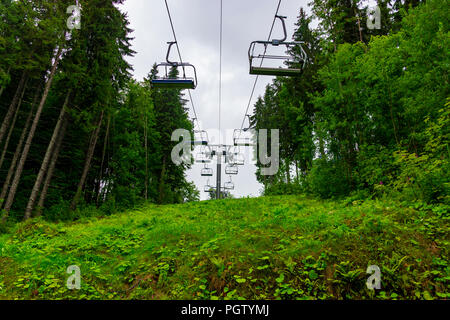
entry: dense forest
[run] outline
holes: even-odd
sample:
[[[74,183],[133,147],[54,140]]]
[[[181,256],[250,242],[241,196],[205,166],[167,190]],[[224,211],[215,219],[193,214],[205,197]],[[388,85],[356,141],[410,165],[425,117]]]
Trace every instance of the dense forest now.
[[[170,161],[170,154],[175,142],[169,143],[172,132],[179,128],[194,130],[181,89],[151,89],[150,80],[157,72],[150,69],[146,80],[137,83],[132,77],[132,69],[126,59],[134,54],[130,44],[132,31],[126,16],[116,7],[124,0],[94,0],[77,2],[82,9],[82,28],[67,29],[68,8],[73,1],[21,1],[2,0],[0,6],[0,171],[2,222],[15,221],[41,215],[50,219],[76,219],[80,208],[97,207],[107,214],[146,201],[163,204],[197,200],[200,192],[186,180],[187,165],[177,166]],[[301,76],[276,78],[256,103],[251,121],[255,129],[281,129],[281,170],[274,176],[257,175],[266,195],[310,193],[323,198],[350,196],[364,198],[386,194],[433,203],[449,201],[449,158],[448,57],[448,10],[446,1],[377,1],[383,15],[381,29],[367,29],[366,2],[354,0],[316,1],[310,3],[311,17],[301,8],[293,40],[304,42],[308,53],[308,63]],[[310,28],[312,20],[319,22],[315,29]],[[293,48],[291,54],[295,56],[299,48]]]
[[[449,93],[448,73],[449,63],[449,24],[448,3],[444,1],[378,1],[382,16],[382,28],[371,30],[366,27],[365,7],[359,5],[359,1],[318,1],[310,2],[313,14],[309,16],[301,8],[294,40],[305,42],[310,60],[301,77],[278,78],[269,85],[254,107],[252,122],[255,128],[281,128],[280,152],[282,168],[276,177],[257,176],[265,187],[265,194],[283,194],[310,193],[325,198],[353,195],[357,199],[385,195],[430,203],[449,203],[449,162],[450,150],[448,145],[450,125],[448,97]],[[318,28],[310,29],[313,18],[319,21]],[[299,53],[294,49],[292,55]]]

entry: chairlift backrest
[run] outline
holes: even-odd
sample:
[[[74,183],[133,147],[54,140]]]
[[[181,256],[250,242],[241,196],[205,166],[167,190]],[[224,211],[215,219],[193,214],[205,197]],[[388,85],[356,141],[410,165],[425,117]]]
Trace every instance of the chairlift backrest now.
[[[197,159],[195,159],[197,163],[210,163],[212,160],[211,150],[210,148],[206,146],[202,146],[201,148],[201,152],[197,153],[196,158]]]
[[[285,19],[288,17],[284,16],[276,15],[276,17],[278,20],[279,18],[282,23],[282,24],[284,35],[283,39],[278,39],[280,40],[274,39],[272,40],[272,44],[275,46],[279,45],[285,42],[287,38],[287,31],[285,21]]]
[[[233,152],[235,153],[232,153],[229,159],[229,163],[234,166],[241,166],[245,164],[245,159],[244,155],[238,152]]]
[[[224,189],[229,190],[234,190],[235,186],[233,182],[232,183],[231,178],[230,176],[230,181],[225,183],[224,185]]]

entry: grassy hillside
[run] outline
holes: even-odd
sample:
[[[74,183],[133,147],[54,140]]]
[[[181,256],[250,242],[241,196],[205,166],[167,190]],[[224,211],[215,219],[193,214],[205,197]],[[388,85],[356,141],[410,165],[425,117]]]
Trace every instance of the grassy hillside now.
[[[39,219],[19,224],[13,233],[0,236],[0,298],[39,299],[75,298],[98,299],[328,299],[336,298],[425,299],[450,297],[448,288],[450,276],[448,253],[449,243],[449,220],[446,208],[419,206],[413,209],[391,201],[340,202],[320,201],[298,196],[263,197],[261,198],[214,201],[165,206],[149,205],[133,211],[108,217],[86,219],[78,222],[54,224]],[[381,289],[375,293],[366,288],[366,270],[369,265],[378,265],[381,270]],[[70,264],[81,267],[81,291],[66,289],[67,268]]]

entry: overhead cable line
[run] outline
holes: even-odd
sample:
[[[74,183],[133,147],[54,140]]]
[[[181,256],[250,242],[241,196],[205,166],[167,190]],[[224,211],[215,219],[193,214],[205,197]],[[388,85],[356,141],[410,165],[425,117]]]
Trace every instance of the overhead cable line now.
[[[241,126],[241,132],[244,127],[246,116],[247,118],[248,113],[254,94],[259,78],[258,74],[255,79],[255,80],[251,93],[246,110]],[[270,41],[273,31],[276,21],[281,4],[282,0],[279,0],[275,15],[273,21],[267,41]],[[267,47],[265,47],[265,48],[262,60],[261,59],[260,67],[262,66],[264,59],[264,57],[267,51]]]
[[[165,4],[167,11],[172,31],[177,50],[179,58],[181,63],[183,63],[179,46],[172,18],[168,4],[167,0],[165,0]],[[188,89],[188,92],[191,104],[195,119],[197,123],[198,130],[201,130],[200,125],[195,107],[194,102],[192,98],[191,90]],[[183,71],[184,73],[184,69],[183,67]]]

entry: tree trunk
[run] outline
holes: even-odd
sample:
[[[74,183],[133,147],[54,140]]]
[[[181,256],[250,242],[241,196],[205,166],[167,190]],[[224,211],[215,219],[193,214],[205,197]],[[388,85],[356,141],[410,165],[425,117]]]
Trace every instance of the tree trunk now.
[[[290,164],[289,161],[286,160],[286,173],[287,183],[290,184],[291,182],[290,168]]]
[[[53,151],[57,142],[61,127],[65,117],[66,109],[68,104],[71,91],[69,91],[66,96],[65,101],[61,109],[59,117],[53,133],[48,146],[37,177],[30,196],[26,209],[24,219],[25,220],[29,219],[31,216],[37,196],[41,187],[45,175],[51,159]]]
[[[98,124],[93,134],[93,136],[91,140],[86,157],[84,168],[78,185],[76,193],[72,201],[71,208],[74,211],[78,203],[84,186],[91,163],[94,153],[101,126],[102,120],[103,122],[104,111],[102,110]]]
[[[0,168],[2,167],[6,154],[9,144],[15,125],[23,100],[23,97],[26,90],[26,85],[24,85],[16,111],[5,142],[2,154],[0,160]]]
[[[356,17],[357,17],[358,28],[359,32],[359,41],[363,43],[363,39],[361,26],[359,14],[356,12],[356,8],[354,8],[354,12]]]
[[[18,160],[21,153],[23,144],[30,125],[33,114],[34,108],[36,106],[38,98],[39,98],[40,86],[36,89],[36,93],[29,113],[24,127],[21,134],[18,145],[17,146],[12,160],[10,166],[7,176],[3,185],[2,190],[0,195],[0,199],[5,199],[7,192],[9,188],[9,184],[14,173],[15,168]]]
[[[27,73],[25,70],[22,74],[22,76],[14,96],[12,101],[6,114],[2,124],[0,128],[0,145],[6,132],[9,126],[14,113],[15,113],[17,104],[21,95],[23,89],[27,78]]]
[[[5,205],[4,210],[4,214],[2,219],[3,223],[7,218],[11,209],[15,196],[23,170],[31,145],[37,126],[51,87],[62,52],[62,47],[60,46],[55,56],[54,62],[49,75],[47,82],[46,82],[44,91],[34,119],[20,159],[17,167],[11,187]]]
[[[65,116],[61,129],[60,133],[57,140],[54,150],[52,153],[52,157],[42,191],[41,192],[40,197],[38,202],[36,216],[40,216],[44,207],[45,200],[47,195],[56,164],[60,151],[62,143],[64,139],[65,134],[68,123],[68,118],[69,117]]]
[[[102,187],[101,183],[103,179],[103,172],[105,157],[106,152],[107,144],[109,137],[110,126],[111,116],[108,116],[107,127],[105,135],[104,143],[103,147],[102,158],[98,182],[97,191],[96,205],[98,208]]]

